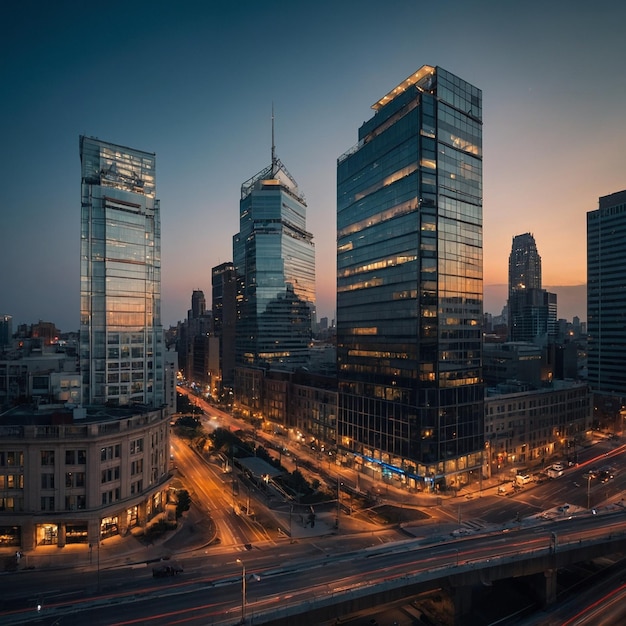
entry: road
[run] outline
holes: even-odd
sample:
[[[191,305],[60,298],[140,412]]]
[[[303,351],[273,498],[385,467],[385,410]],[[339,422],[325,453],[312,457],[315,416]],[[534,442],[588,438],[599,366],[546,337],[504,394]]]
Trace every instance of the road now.
[[[590,465],[614,464],[622,470],[624,448],[596,447],[581,455],[581,466],[566,470],[563,477],[524,489],[510,497],[490,496],[445,500],[443,505],[429,509],[441,530],[437,545],[421,546],[419,540],[397,543],[392,540],[399,537],[395,529],[292,543],[271,537],[247,516],[234,514],[232,480],[217,464],[207,463],[185,445],[173,438],[173,454],[184,479],[203,515],[210,515],[217,524],[219,542],[184,555],[185,573],[179,579],[152,580],[150,566],[144,563],[100,571],[64,572],[62,579],[52,572],[26,572],[4,580],[0,623],[46,623],[79,624],[146,623],[235,623],[240,615],[242,560],[248,572],[247,609],[250,616],[269,607],[309,601],[317,597],[357,588],[365,580],[388,580],[440,567],[461,567],[473,561],[533,549],[549,549],[550,539],[545,520],[537,520],[539,530],[530,534],[501,534],[502,529],[516,519],[518,512],[522,519],[567,502],[586,509],[588,496],[593,506],[600,506],[607,497],[616,501],[626,486],[626,471],[618,471],[614,479],[606,483],[580,480]],[[238,429],[240,422],[204,403],[200,405],[209,415],[202,421]],[[449,528],[467,527],[476,535],[459,541],[451,538]],[[592,519],[576,538],[591,537],[599,530]],[[567,516],[560,514],[559,542],[567,541]],[[386,496],[401,503],[411,496],[390,491]],[[338,476],[356,486],[351,470],[342,470]],[[40,601],[44,607],[39,613],[32,610]],[[315,457],[305,450],[300,453],[315,462]],[[328,471],[340,469],[329,464]],[[426,535],[435,533],[431,526]]]
[[[174,457],[181,471],[181,478],[192,495],[192,499],[206,514],[212,518],[218,530],[218,539],[224,545],[238,545],[270,540],[267,531],[244,512],[236,502],[233,487],[234,475],[225,473],[218,465],[207,462],[192,450],[186,443],[173,435],[171,439]]]
[[[260,614],[271,609],[293,605],[306,607],[308,603],[324,596],[335,596],[375,584],[404,584],[411,576],[436,577],[446,572],[475,567],[476,563],[519,558],[520,553],[548,554],[554,549],[555,537],[558,551],[570,544],[624,531],[626,511],[601,517],[588,516],[552,522],[543,522],[508,533],[487,533],[431,545],[415,540],[392,543],[366,550],[289,560],[277,565],[270,551],[261,556],[240,557],[247,567],[246,614],[260,621]],[[28,617],[32,623],[49,623],[62,617],[62,624],[131,624],[140,622],[161,625],[183,622],[187,624],[235,624],[242,609],[241,564],[232,558],[214,579],[191,575],[188,580],[164,580],[143,589],[78,601],[61,600],[45,606],[40,614],[2,614],[3,624],[22,623],[18,620]]]

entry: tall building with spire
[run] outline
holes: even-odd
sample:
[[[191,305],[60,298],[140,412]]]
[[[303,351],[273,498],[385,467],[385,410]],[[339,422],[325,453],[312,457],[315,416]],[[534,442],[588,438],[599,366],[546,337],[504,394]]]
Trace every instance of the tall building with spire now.
[[[542,289],[542,271],[541,260],[534,237],[531,233],[524,233],[513,237],[511,252],[509,258],[508,312],[509,318],[509,340],[514,341],[527,341],[545,345],[556,337],[557,295]]]
[[[160,310],[161,290],[160,204],[156,196],[155,155],[86,136],[80,136],[81,178],[81,270],[80,363],[83,386],[83,398],[90,404],[128,405],[139,404],[160,407],[164,404],[164,344]]]
[[[358,143],[337,160],[337,346],[339,387],[338,444],[356,463],[387,477],[394,476],[409,488],[424,489],[462,485],[481,472],[483,443],[482,328],[483,303],[482,244],[482,95],[479,89],[440,67],[423,66],[372,106],[376,114],[359,128]]]
[[[241,366],[269,366],[293,369],[308,364],[315,310],[315,252],[312,234],[306,230],[306,201],[295,180],[276,156],[274,141],[274,124],[272,116],[272,145],[270,165],[242,184],[240,206],[240,229],[233,239],[233,261],[238,283],[237,300],[236,365]]]

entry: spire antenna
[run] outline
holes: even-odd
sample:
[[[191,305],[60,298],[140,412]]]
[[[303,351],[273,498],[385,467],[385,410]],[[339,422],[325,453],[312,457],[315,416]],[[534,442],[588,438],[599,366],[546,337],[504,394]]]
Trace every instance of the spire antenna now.
[[[274,135],[274,104],[272,101],[272,106],[271,129],[271,140],[272,138],[271,147],[271,158],[272,176],[275,176],[276,164],[275,146]]]

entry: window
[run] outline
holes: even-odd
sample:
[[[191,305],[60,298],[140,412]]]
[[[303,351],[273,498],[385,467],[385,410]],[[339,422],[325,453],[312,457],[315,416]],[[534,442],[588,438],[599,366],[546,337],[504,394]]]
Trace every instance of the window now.
[[[104,505],[109,504],[116,501],[120,499],[120,488],[115,488],[114,490],[110,490],[102,493],[102,504]]]
[[[135,461],[131,462],[131,475],[134,475],[139,474],[143,472],[143,459],[138,459]]]
[[[54,497],[52,496],[45,496],[41,497],[41,510],[44,511],[54,511],[55,505]]]
[[[23,453],[20,451],[0,451],[0,466],[23,466]]]
[[[67,488],[81,487],[85,487],[85,473],[81,472],[67,472],[65,475],[65,484]]]
[[[101,483],[105,483],[110,482],[114,480],[118,480],[120,476],[120,469],[118,465],[116,467],[105,469],[101,471]]]
[[[50,473],[41,473],[41,489],[54,489],[54,474]]]
[[[54,455],[54,450],[48,451],[42,450],[41,453],[41,465],[44,466],[54,465],[55,458]]]
[[[86,450],[65,450],[65,465],[78,465],[86,463]]]
[[[120,445],[116,444],[115,446],[110,446],[101,448],[101,461],[111,460],[111,459],[120,457]]]

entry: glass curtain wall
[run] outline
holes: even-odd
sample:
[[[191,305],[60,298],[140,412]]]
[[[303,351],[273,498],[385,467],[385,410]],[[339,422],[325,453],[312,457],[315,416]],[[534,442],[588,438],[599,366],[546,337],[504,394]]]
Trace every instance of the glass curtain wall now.
[[[306,231],[306,205],[295,183],[277,159],[273,164],[243,184],[240,206],[240,232],[233,238],[233,254],[238,283],[237,308],[236,363],[244,366],[271,365],[291,369],[308,365],[315,309],[315,252],[311,234]]]
[[[623,408],[626,393],[626,376],[624,366],[624,355],[626,351],[626,328],[624,324],[624,312],[626,308],[626,262],[624,254],[624,243],[626,236],[626,191],[620,191],[607,196],[599,197],[599,209],[587,213],[587,305],[588,327],[588,381],[594,392],[607,396],[614,396],[620,400],[614,404]]]
[[[356,462],[417,489],[467,482],[471,470],[480,468],[483,433],[483,397],[481,361],[482,279],[482,116],[480,90],[440,68],[424,66],[373,106],[377,113],[359,129],[359,143],[338,159],[337,341],[338,345],[339,403],[338,439],[341,447],[356,455]]]
[[[135,403],[160,406],[164,403],[163,361],[163,336],[160,315],[161,252],[160,247],[160,207],[155,195],[155,155],[80,136],[80,149],[82,176],[81,239],[81,312],[80,361],[85,399],[91,404],[125,405]]]

